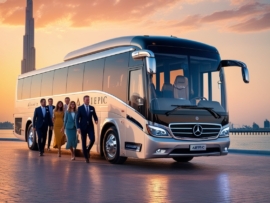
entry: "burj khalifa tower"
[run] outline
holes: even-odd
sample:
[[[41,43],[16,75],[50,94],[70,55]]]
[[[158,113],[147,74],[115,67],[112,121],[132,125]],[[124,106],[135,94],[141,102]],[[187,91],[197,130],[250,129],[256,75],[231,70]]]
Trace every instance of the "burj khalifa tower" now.
[[[27,0],[25,28],[25,34],[23,38],[23,58],[21,62],[21,72],[22,74],[27,72],[35,70],[35,56],[34,37],[34,27],[33,8],[33,1],[31,0]]]

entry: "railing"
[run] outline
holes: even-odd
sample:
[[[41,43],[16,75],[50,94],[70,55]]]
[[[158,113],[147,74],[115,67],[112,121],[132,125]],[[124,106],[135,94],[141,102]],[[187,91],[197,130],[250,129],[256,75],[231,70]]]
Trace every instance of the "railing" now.
[[[270,135],[270,129],[260,129],[254,130],[256,129],[252,130],[254,129],[230,129],[230,134],[240,135],[244,134],[251,135]]]

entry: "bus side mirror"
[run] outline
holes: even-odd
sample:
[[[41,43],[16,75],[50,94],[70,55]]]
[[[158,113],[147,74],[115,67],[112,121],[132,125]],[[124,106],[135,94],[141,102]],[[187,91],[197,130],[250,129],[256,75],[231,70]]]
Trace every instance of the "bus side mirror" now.
[[[140,60],[145,58],[146,62],[147,70],[150,74],[155,74],[156,72],[156,63],[155,56],[153,52],[149,50],[141,49],[143,50],[140,50],[132,52],[132,58],[135,60]]]
[[[243,81],[246,83],[249,83],[249,72],[247,67],[246,64],[240,61],[234,60],[222,60],[220,63],[218,70],[219,72],[222,67],[235,66],[241,67]]]

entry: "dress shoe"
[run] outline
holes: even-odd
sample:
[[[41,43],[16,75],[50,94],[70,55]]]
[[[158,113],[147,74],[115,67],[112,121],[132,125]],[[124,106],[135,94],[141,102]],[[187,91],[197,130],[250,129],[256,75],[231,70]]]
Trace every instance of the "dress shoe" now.
[[[89,163],[89,159],[86,159],[85,162],[88,163]]]
[[[39,156],[44,156],[43,153],[40,153]]]

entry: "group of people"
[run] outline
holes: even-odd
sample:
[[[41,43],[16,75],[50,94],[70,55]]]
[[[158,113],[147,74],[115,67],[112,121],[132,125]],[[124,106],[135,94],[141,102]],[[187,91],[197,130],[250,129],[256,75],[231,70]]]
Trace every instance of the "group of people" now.
[[[44,150],[47,138],[47,132],[48,134],[48,139],[47,150],[50,150],[51,141],[53,132],[54,132],[54,136],[53,147],[58,149],[58,156],[61,157],[61,146],[64,144],[63,139],[67,139],[66,148],[71,151],[71,160],[75,160],[75,152],[77,147],[78,139],[78,135],[82,136],[81,137],[82,148],[86,163],[89,163],[90,151],[95,141],[94,127],[92,118],[94,118],[95,123],[98,124],[98,119],[95,110],[93,106],[89,105],[90,97],[87,95],[83,97],[84,104],[77,108],[76,103],[73,101],[70,102],[70,98],[68,97],[65,98],[65,104],[61,101],[57,102],[56,106],[53,105],[53,99],[51,98],[48,99],[48,105],[46,105],[46,99],[42,98],[40,101],[40,107],[36,107],[33,118],[33,130],[37,133],[38,139],[38,145],[40,156],[44,156]],[[87,135],[89,137],[90,141],[88,146],[86,146]]]

